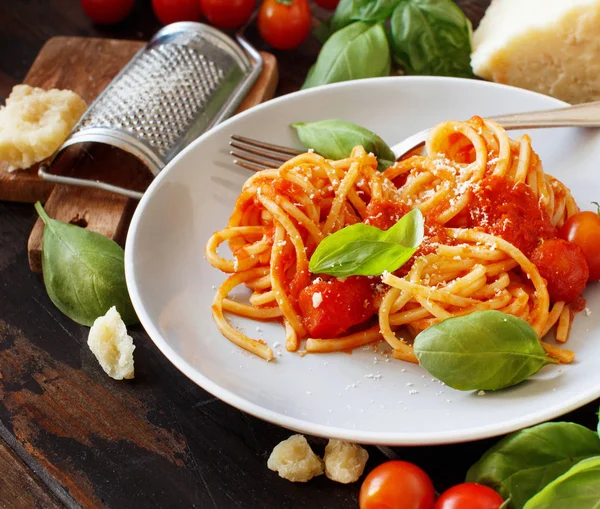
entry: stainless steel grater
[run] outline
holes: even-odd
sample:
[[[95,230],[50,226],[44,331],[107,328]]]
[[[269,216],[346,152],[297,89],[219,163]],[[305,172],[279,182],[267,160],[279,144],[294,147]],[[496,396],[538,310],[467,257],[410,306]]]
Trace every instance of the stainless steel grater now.
[[[132,59],[90,106],[51,161],[50,168],[41,166],[39,173],[42,178],[58,183],[105,189],[134,198],[141,198],[142,193],[104,182],[54,174],[49,171],[65,149],[73,145],[92,142],[111,145],[136,156],[156,176],[173,157],[198,136],[232,114],[260,74],[262,67],[262,56],[239,34],[236,42],[221,31],[200,23],[182,22],[163,27]]]

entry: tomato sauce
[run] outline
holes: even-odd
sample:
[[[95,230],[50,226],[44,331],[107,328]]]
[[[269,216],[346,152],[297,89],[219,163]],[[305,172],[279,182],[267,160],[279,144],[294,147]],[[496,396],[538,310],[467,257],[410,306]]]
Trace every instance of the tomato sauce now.
[[[486,177],[473,193],[473,199],[469,209],[470,214],[468,227],[479,227],[488,233],[502,238],[518,248],[528,257],[542,240],[557,237],[557,230],[551,223],[545,212],[541,209],[536,198],[525,183],[514,184],[510,181],[501,177]]]
[[[366,208],[367,216],[364,221],[365,224],[376,227],[382,230],[387,230],[397,223],[401,218],[411,210],[409,207],[404,204],[399,202],[383,201],[378,201],[372,200]]]
[[[300,292],[298,303],[304,320],[304,324],[311,337],[320,338],[332,338],[340,336],[351,327],[365,321],[378,312],[374,302],[374,293],[373,282],[370,278],[361,276],[353,276],[342,280],[336,278],[329,281],[321,281],[311,284]]]

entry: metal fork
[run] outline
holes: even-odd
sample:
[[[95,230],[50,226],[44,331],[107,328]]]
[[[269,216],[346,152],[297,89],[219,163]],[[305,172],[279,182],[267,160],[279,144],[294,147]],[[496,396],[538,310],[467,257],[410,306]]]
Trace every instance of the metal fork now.
[[[600,101],[548,110],[495,116],[487,118],[501,124],[504,129],[525,129],[559,127],[600,127]],[[232,134],[230,145],[233,149],[230,153],[234,158],[234,164],[253,171],[259,171],[269,168],[276,168],[292,157],[303,152],[292,148],[274,144]],[[409,137],[391,148],[398,159],[407,153],[422,146],[425,142],[429,133],[430,129],[428,128]]]

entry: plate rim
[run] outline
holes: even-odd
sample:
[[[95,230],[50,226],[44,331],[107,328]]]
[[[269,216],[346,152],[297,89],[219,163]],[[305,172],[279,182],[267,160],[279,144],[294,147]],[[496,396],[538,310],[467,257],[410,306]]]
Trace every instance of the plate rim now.
[[[365,444],[401,446],[437,445],[469,442],[501,435],[547,421],[574,410],[600,397],[600,387],[592,387],[567,403],[555,404],[533,414],[483,426],[464,428],[458,431],[420,432],[381,432],[354,430],[314,423],[274,411],[252,402],[223,387],[198,371],[186,361],[173,349],[154,325],[146,310],[134,276],[135,241],[139,224],[149,201],[163,181],[185,156],[214,133],[228,128],[231,124],[268,106],[293,100],[300,96],[317,94],[326,87],[339,89],[377,82],[411,81],[415,82],[432,81],[441,83],[468,82],[471,86],[494,89],[512,89],[526,95],[541,96],[550,104],[554,103],[557,107],[568,106],[568,103],[546,95],[512,86],[464,78],[424,76],[391,76],[342,82],[294,92],[268,101],[236,115],[216,126],[200,136],[179,153],[159,174],[152,182],[139,202],[131,221],[125,242],[125,276],[132,303],[142,326],[152,341],[161,352],[179,371],[204,390],[233,407],[273,424],[295,431],[325,438],[333,438]]]

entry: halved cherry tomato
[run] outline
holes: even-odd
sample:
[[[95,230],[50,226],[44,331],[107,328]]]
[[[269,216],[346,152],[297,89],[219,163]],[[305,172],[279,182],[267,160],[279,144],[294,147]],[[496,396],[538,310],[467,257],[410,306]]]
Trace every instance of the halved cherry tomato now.
[[[577,213],[567,220],[560,230],[559,233],[562,238],[579,246],[583,251],[588,263],[589,269],[589,281],[595,281],[600,280],[600,205],[598,213],[587,211]]]
[[[537,267],[541,276],[547,281],[548,292],[552,301],[557,302],[562,301],[569,302],[575,299],[584,289],[589,277],[588,265],[583,250],[577,245],[560,238],[554,238],[545,241],[536,248],[530,256],[531,260]]]
[[[339,0],[315,0],[315,3],[324,9],[333,10],[338,6]]]
[[[310,31],[312,18],[311,11],[309,6],[307,0],[264,0],[258,15],[258,29],[261,36],[266,42],[276,49],[287,50],[295,48],[302,43]]]
[[[201,18],[202,14],[201,8],[198,0],[152,0],[153,9],[156,16],[164,25],[181,21],[197,21]]]
[[[499,509],[504,501],[500,495],[491,488],[477,483],[464,483],[452,487],[444,492],[440,497],[435,504],[434,509]]]
[[[199,0],[203,12],[210,23],[221,28],[236,28],[241,26],[247,22],[251,15],[256,5],[256,0]]]
[[[127,17],[134,7],[135,0],[81,0],[81,5],[85,13],[94,23],[103,24],[113,24],[118,23]]]
[[[361,487],[359,499],[360,509],[434,509],[435,490],[429,477],[420,467],[408,462],[395,460],[383,463],[370,472],[363,482]]]

